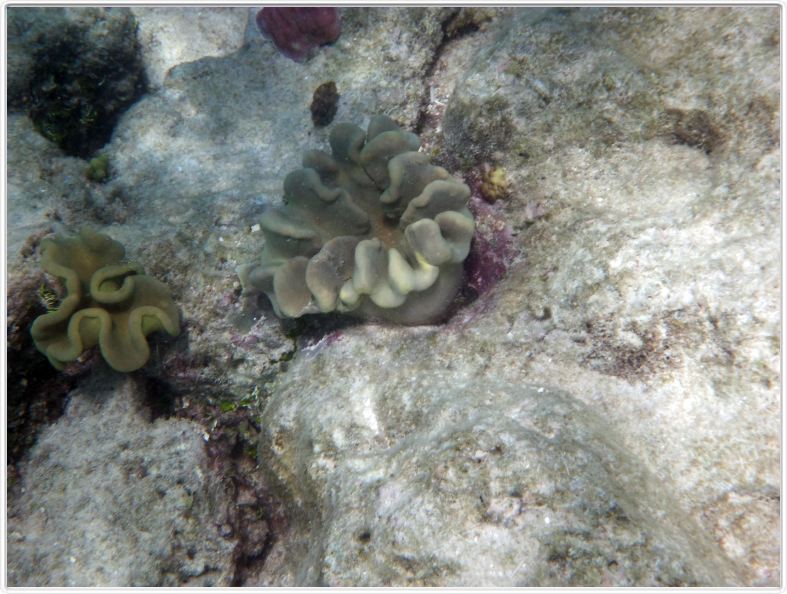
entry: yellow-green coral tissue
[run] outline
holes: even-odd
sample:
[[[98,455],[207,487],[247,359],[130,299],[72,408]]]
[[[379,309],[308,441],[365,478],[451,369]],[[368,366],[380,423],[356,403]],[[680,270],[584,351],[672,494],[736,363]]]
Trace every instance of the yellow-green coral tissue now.
[[[41,262],[43,271],[62,280],[65,292],[60,305],[35,319],[31,329],[32,338],[37,349],[47,356],[54,367],[61,369],[78,358],[85,351],[98,344],[102,356],[114,370],[128,372],[141,368],[148,360],[151,351],[146,338],[150,333],[162,330],[175,337],[180,332],[179,313],[165,284],[145,274],[141,266],[124,261],[125,251],[123,246],[106,235],[84,228],[74,237],[57,236],[43,240],[41,244]]]

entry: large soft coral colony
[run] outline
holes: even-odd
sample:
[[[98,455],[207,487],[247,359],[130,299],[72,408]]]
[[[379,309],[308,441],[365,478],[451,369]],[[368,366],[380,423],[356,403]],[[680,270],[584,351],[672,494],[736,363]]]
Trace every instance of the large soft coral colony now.
[[[86,350],[98,344],[105,360],[115,370],[127,372],[141,368],[147,361],[151,352],[146,337],[154,331],[163,330],[173,336],[180,333],[179,314],[166,285],[147,275],[139,265],[124,261],[125,250],[122,245],[103,234],[85,228],[75,237],[56,236],[42,240],[41,250],[43,271],[63,280],[65,287],[65,294],[60,304],[34,321],[31,332],[35,345],[57,369],[63,369],[67,363],[74,361]]]
[[[303,155],[304,168],[290,173],[284,181],[283,206],[266,211],[260,224],[267,240],[259,263],[242,267],[239,272],[244,289],[266,292],[278,316],[291,317],[335,311],[407,324],[424,324],[437,322],[446,316],[463,280],[462,262],[467,258],[474,231],[474,220],[466,205],[471,192],[465,184],[450,176],[445,169],[430,164],[427,155],[417,152],[421,142],[416,134],[403,131],[388,116],[373,117],[366,132],[349,123],[335,125],[329,137],[332,154],[312,150]]]

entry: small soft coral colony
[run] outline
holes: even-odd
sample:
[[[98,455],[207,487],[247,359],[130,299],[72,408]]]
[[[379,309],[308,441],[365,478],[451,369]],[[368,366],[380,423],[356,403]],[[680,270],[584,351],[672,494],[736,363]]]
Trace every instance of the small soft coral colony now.
[[[70,362],[74,361],[86,350],[98,344],[103,357],[113,369],[123,372],[133,371],[143,366],[149,358],[150,350],[146,337],[154,331],[163,330],[173,336],[179,334],[179,313],[165,284],[146,275],[140,265],[124,262],[125,251],[122,245],[103,234],[84,229],[75,237],[57,236],[43,240],[41,246],[42,269],[46,272],[63,280],[66,293],[59,305],[51,305],[48,312],[34,320],[31,331],[36,348],[46,355],[55,368],[62,369]]]
[[[266,211],[260,224],[266,239],[260,262],[242,267],[239,272],[244,289],[266,293],[278,316],[295,318],[303,315],[336,311],[412,325],[438,322],[445,317],[464,280],[462,263],[467,257],[474,232],[474,219],[466,206],[471,190],[442,168],[429,164],[427,155],[417,152],[421,142],[417,135],[401,130],[388,116],[373,117],[366,132],[350,123],[337,124],[328,137],[333,154],[310,150],[303,158],[304,168],[290,173],[284,181],[283,206]]]
[[[302,62],[308,58],[313,49],[325,44],[334,42],[339,37],[341,30],[338,12],[335,8],[304,8],[266,7],[257,12],[256,23],[261,33],[266,37],[272,40],[282,54],[295,61]]]

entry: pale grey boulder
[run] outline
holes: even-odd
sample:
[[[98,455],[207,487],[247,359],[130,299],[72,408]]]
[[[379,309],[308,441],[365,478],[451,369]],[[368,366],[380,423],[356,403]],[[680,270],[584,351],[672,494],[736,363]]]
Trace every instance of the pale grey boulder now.
[[[466,378],[467,367],[451,372],[415,366],[418,372],[409,377],[384,366],[358,369],[352,361],[331,362],[337,351],[325,350],[296,362],[263,413],[260,457],[282,499],[291,502],[292,534],[285,542],[289,563],[280,578],[292,580],[291,585],[362,586],[421,586],[688,585],[734,583],[735,576],[699,525],[689,518],[629,449],[624,448],[615,428],[576,397],[544,386]],[[358,349],[360,334],[349,336],[340,352]],[[338,366],[315,377],[312,370]]]
[[[221,532],[231,495],[211,474],[202,427],[186,420],[150,420],[150,411],[141,400],[144,391],[134,380],[113,372],[93,379],[87,386],[72,393],[65,415],[42,433],[21,467],[21,481],[13,486],[8,525],[8,579],[11,586],[228,586],[234,573],[233,557],[236,541]]]

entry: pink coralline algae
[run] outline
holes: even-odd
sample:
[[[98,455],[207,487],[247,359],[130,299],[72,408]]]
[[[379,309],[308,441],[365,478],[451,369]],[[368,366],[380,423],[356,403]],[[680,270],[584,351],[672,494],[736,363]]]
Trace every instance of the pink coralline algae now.
[[[302,62],[308,59],[311,51],[318,46],[334,42],[339,36],[341,32],[338,11],[334,8],[306,8],[266,7],[257,12],[256,23],[263,36],[272,40],[282,54],[295,61]]]
[[[477,296],[484,294],[498,282],[505,274],[510,263],[513,259],[516,251],[513,246],[513,238],[504,218],[497,209],[487,203],[474,192],[468,204],[469,208],[476,220],[476,232],[470,252],[464,266],[468,288]]]

